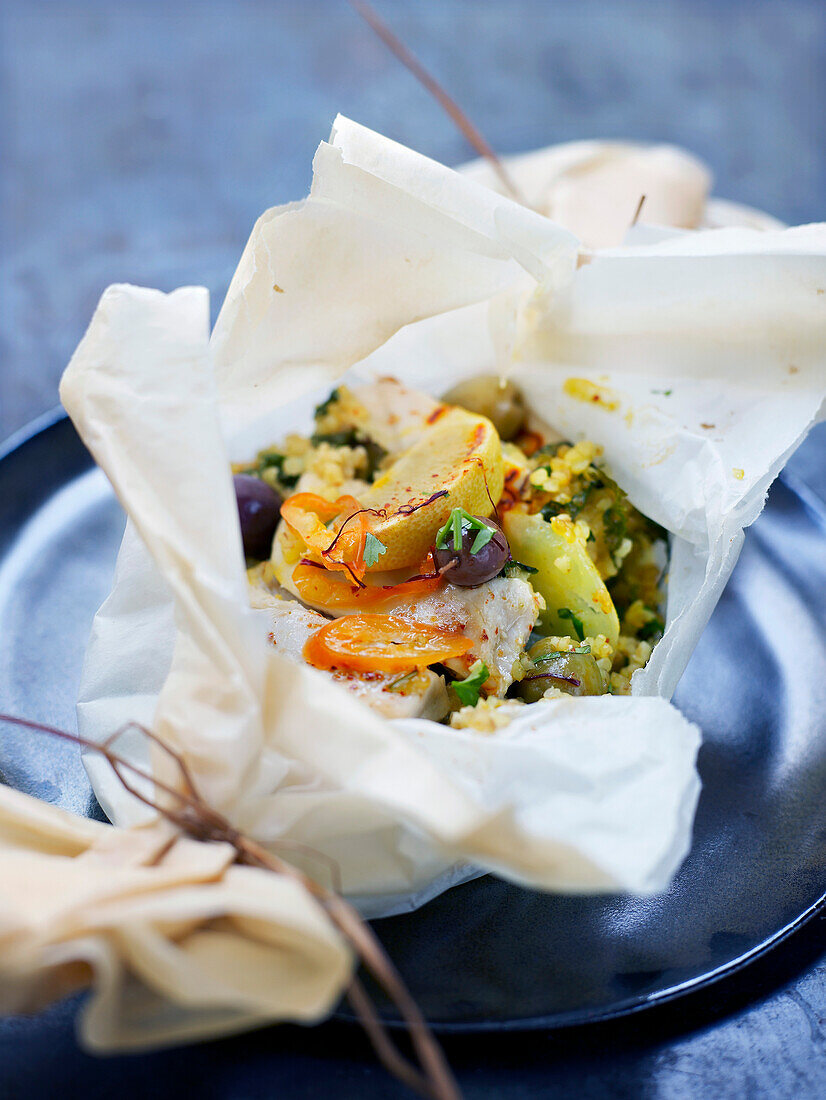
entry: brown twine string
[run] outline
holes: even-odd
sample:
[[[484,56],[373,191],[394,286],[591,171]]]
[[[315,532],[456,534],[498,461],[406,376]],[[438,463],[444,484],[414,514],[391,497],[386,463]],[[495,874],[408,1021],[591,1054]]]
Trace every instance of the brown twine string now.
[[[319,905],[352,948],[361,963],[393,1003],[404,1022],[419,1065],[409,1062],[396,1047],[362,983],[354,976],[347,990],[347,997],[380,1062],[396,1078],[427,1100],[461,1100],[460,1091],[443,1053],[417,1005],[370,926],[338,892],[319,885],[300,870],[237,830],[225,817],[208,805],[198,792],[185,760],[153,732],[135,722],[127,723],[100,744],[50,725],[0,712],[0,721],[59,738],[103,755],[126,791],[170,821],[184,834],[201,842],[225,842],[236,848],[236,862],[289,876],[299,882]],[[182,786],[182,790],[162,781],[118,754],[112,747],[127,730],[138,730],[176,764]],[[170,806],[154,801],[135,786],[133,780],[143,780],[172,800]],[[296,842],[284,841],[277,844],[327,861],[329,857]],[[333,882],[338,884],[338,867],[330,860]]]
[[[484,136],[455,101],[435,79],[365,0],[349,0],[352,6],[396,57],[433,96],[477,153],[488,161],[508,194],[516,201],[526,205],[519,191],[497,155]]]

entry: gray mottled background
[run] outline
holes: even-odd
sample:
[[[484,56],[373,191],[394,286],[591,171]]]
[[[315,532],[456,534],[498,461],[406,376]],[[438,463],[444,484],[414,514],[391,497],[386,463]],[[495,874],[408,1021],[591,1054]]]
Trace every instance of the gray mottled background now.
[[[338,110],[449,164],[467,158],[469,150],[439,109],[342,0],[61,0],[5,0],[0,6],[0,439],[55,403],[57,380],[106,284],[124,280],[167,289],[189,282],[209,287],[215,314],[253,221],[269,205],[303,196],[309,184],[311,156]],[[456,96],[503,154],[582,137],[624,137],[676,141],[699,153],[714,167],[718,194],[764,207],[787,221],[818,220],[826,207],[826,3],[822,0],[696,2],[489,0],[433,0],[421,3],[378,0],[380,11]]]
[[[449,164],[465,159],[469,151],[441,112],[341,0],[75,0],[0,0],[0,439],[56,403],[58,377],[108,282],[131,281],[167,289],[186,283],[205,283],[217,309],[253,221],[264,208],[305,194],[313,151],[338,110]],[[714,166],[718,194],[760,206],[789,221],[817,220],[826,214],[826,0],[729,0],[541,2],[537,0],[434,0],[424,3],[376,0],[383,14],[458,98],[503,154],[582,137],[627,137],[682,142]],[[826,963],[821,959],[787,985],[773,986],[752,967],[745,978],[751,1005],[704,1029],[657,1035],[649,1017],[612,1044],[535,1036],[510,1052],[476,1046],[451,1051],[469,1100],[569,1096],[665,1100],[815,1097],[826,1095]],[[147,1058],[96,1062],[75,1051],[69,1016],[62,1009],[30,1024],[11,1022],[0,1036],[0,1095],[31,1098],[50,1094],[57,1080],[64,1097],[147,1096],[177,1073],[201,1097],[397,1097],[399,1089],[349,1035],[341,1042],[278,1028],[238,1048],[219,1044]]]

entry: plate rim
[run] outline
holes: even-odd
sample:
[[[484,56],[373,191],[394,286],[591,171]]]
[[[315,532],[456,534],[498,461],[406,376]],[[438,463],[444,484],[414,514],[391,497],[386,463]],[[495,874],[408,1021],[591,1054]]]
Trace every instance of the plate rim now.
[[[549,1014],[499,1020],[455,1021],[428,1021],[428,1025],[434,1033],[446,1035],[464,1035],[500,1033],[526,1033],[542,1031],[559,1031],[571,1028],[593,1026],[637,1015],[677,1001],[693,993],[709,989],[727,978],[739,973],[766,956],[819,916],[826,916],[826,883],[824,890],[808,907],[783,926],[744,953],[714,969],[654,992],[629,997],[603,1008],[587,1008]],[[0,480],[3,473],[3,464],[30,443],[69,422],[79,446],[85,450],[83,442],[63,407],[58,404],[27,423],[4,440],[0,440]],[[793,477],[786,479],[782,470],[778,477],[805,507],[816,510],[822,520],[824,516],[823,502],[800,479]],[[348,1012],[336,1009],[329,1018],[344,1024],[358,1024],[356,1018]],[[399,1029],[405,1026],[400,1019],[382,1015],[382,1021],[388,1028]],[[94,466],[94,460],[87,450],[89,465]]]
[[[739,973],[766,956],[817,917],[826,917],[826,888],[822,894],[806,909],[791,921],[743,954],[712,970],[650,994],[644,994],[618,1001],[608,1008],[580,1009],[546,1015],[502,1020],[453,1022],[428,1020],[428,1025],[434,1033],[448,1035],[467,1035],[491,1033],[527,1033],[543,1031],[561,1031],[567,1029],[599,1025],[634,1016],[680,1000],[694,993],[706,990]],[[348,1012],[336,1010],[331,1018],[353,1025],[358,1023],[357,1018]],[[402,1030],[406,1027],[400,1019],[382,1015],[382,1021],[389,1029]]]
[[[4,461],[38,435],[44,434],[58,423],[64,420],[71,420],[62,406],[58,404],[32,419],[3,439],[0,439],[0,462]],[[78,440],[82,443],[78,435]]]

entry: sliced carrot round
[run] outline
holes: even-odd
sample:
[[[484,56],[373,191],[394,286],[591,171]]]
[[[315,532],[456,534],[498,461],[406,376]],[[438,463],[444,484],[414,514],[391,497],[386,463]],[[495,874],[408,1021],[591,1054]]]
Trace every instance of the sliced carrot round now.
[[[411,622],[394,615],[365,614],[344,616],[325,624],[309,639],[304,648],[305,661],[319,669],[346,668],[357,671],[399,672],[427,666],[466,654],[472,647],[472,641],[459,635],[449,633],[429,624]]]

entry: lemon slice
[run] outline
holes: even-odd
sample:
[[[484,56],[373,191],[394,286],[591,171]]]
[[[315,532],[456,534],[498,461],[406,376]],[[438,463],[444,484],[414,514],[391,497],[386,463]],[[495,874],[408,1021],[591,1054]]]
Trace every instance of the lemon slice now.
[[[503,489],[503,464],[500,440],[492,423],[487,419],[458,408],[439,406],[431,416],[431,422],[418,442],[403,454],[360,498],[363,507],[384,510],[387,518],[373,518],[370,529],[386,548],[374,568],[382,571],[418,567],[453,508],[461,507],[471,514],[491,515],[493,501],[498,501]],[[445,490],[449,495],[431,499],[435,494]]]
[[[542,629],[556,636],[574,635],[570,612],[581,622],[585,636],[605,635],[612,645],[616,645],[619,632],[618,616],[606,587],[588,554],[585,543],[567,515],[560,515],[547,522],[539,514],[531,515],[512,509],[503,516],[503,527],[514,559],[538,570],[530,578],[531,585],[545,600],[546,608],[540,615]]]

